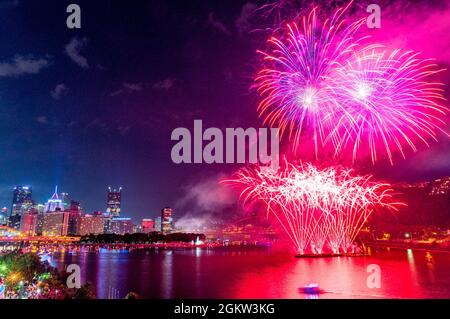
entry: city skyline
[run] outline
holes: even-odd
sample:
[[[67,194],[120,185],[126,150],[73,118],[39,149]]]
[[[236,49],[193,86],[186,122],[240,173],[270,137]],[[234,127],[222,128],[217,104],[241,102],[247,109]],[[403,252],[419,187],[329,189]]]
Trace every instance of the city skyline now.
[[[2,213],[6,215],[8,219],[13,216],[25,214],[31,209],[41,206],[43,213],[50,212],[70,210],[70,205],[75,203],[81,207],[83,207],[82,201],[76,201],[80,199],[71,198],[70,193],[64,192],[58,192],[58,186],[55,186],[54,193],[45,200],[37,200],[34,198],[32,193],[33,187],[29,185],[17,185],[12,190],[12,200],[10,205],[2,205],[3,209]],[[105,193],[104,210],[87,210],[82,208],[84,213],[89,214],[99,212],[115,217],[122,217],[129,218],[127,214],[123,214],[120,210],[121,202],[121,197],[115,202],[116,198],[111,199],[110,195],[111,193],[122,192],[122,186],[117,191],[109,186],[105,189]],[[132,219],[139,223],[143,220],[151,218],[153,220],[159,217],[161,218],[161,208],[159,212],[149,212],[138,215]],[[173,210],[166,205],[160,205],[165,209]],[[119,210],[110,210],[111,207],[119,208]],[[24,208],[22,206],[24,203],[29,205]],[[64,196],[68,198],[63,199]]]
[[[158,216],[148,214],[136,222],[132,218],[121,215],[122,187],[115,189],[108,187],[104,211],[89,212],[84,210],[79,202],[70,198],[70,194],[65,192],[58,193],[58,186],[55,186],[54,194],[43,204],[33,199],[31,186],[17,186],[13,188],[11,212],[5,207],[0,211],[0,226],[3,230],[12,231],[11,235],[19,233],[30,238],[40,237],[45,238],[51,237],[60,238],[68,236],[82,236],[108,234],[121,235],[127,234],[159,232],[163,235],[170,235],[174,230],[181,231],[174,226],[173,211],[170,207],[164,206]]]

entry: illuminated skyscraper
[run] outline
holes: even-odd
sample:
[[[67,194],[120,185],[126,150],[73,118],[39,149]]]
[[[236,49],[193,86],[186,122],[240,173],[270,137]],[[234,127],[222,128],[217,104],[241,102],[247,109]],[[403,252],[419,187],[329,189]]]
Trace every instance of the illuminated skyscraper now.
[[[7,225],[8,217],[7,208],[5,207],[3,207],[0,212],[0,226],[4,226]]]
[[[36,230],[36,234],[37,236],[41,236],[43,235],[44,219],[45,213],[43,211],[38,213],[37,223]]]
[[[143,219],[141,222],[141,232],[143,233],[147,233],[154,232],[155,230],[155,221],[152,219]]]
[[[48,212],[43,215],[43,219],[42,234],[44,236],[66,236],[68,233],[69,219],[70,213],[59,211],[54,212]]]
[[[37,211],[33,209],[28,212],[22,215],[21,223],[21,227],[20,229],[22,233],[28,236],[34,236],[37,234],[38,222],[39,216]]]
[[[59,198],[57,191],[57,185],[55,188],[55,191],[51,198],[47,201],[44,211],[47,213],[48,212],[63,211],[65,210],[64,205],[62,199]]]
[[[96,235],[98,234],[102,234],[104,231],[104,224],[105,218],[101,215],[96,215],[86,214],[86,215],[80,217],[80,222],[79,235],[83,236],[92,234]]]
[[[122,188],[120,186],[119,190],[114,189],[114,190],[110,187],[108,188],[107,199],[107,206],[106,213],[112,216],[113,217],[118,217],[120,216],[121,208],[121,192]]]
[[[164,234],[168,234],[172,232],[173,226],[172,209],[168,207],[166,207],[162,209],[161,214],[161,232]]]
[[[61,194],[60,198],[63,204],[64,209],[63,210],[65,211],[70,210],[70,206],[71,202],[70,197],[68,193],[61,193]]]
[[[32,196],[32,188],[27,186],[16,186],[13,191],[13,198],[11,212],[9,219],[9,223],[10,227],[12,227],[16,229],[20,228],[21,217],[24,213],[28,212],[33,205]]]
[[[68,235],[72,235],[71,236],[79,234],[81,225],[82,209],[80,203],[76,201],[72,200],[70,202],[70,206],[68,212],[69,212],[68,231]]]
[[[111,220],[110,229],[111,233],[116,234],[122,235],[126,234],[130,234],[134,233],[135,229],[135,225],[134,224],[130,218],[114,218]]]
[[[161,216],[158,216],[155,220],[155,230],[160,232],[161,230],[162,232],[161,225]]]

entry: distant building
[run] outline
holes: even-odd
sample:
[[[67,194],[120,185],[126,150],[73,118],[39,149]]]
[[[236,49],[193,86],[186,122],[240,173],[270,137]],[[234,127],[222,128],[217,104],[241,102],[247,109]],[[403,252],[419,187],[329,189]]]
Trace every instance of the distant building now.
[[[44,210],[46,213],[49,212],[63,211],[65,210],[64,205],[62,199],[59,198],[57,191],[57,185],[55,188],[55,191],[51,198],[48,200],[45,206]]]
[[[8,222],[8,215],[7,208],[5,207],[3,207],[0,212],[0,226],[6,226]]]
[[[82,218],[81,212],[75,211],[70,211],[68,212],[69,216],[68,223],[68,227],[67,234],[71,236],[77,235],[80,233],[81,223],[81,216]]]
[[[41,236],[43,235],[44,219],[45,214],[42,212],[38,212],[38,216],[37,225],[36,234],[37,236]]]
[[[33,211],[37,212],[38,216],[37,217],[37,226],[35,231],[37,236],[42,236],[43,232],[44,216],[45,206],[47,205],[43,204],[35,204],[33,207]]]
[[[107,206],[106,213],[111,215],[113,217],[118,217],[120,216],[121,208],[121,194],[122,188],[119,188],[119,190],[113,189],[112,190],[110,186],[108,189],[107,198]]]
[[[68,228],[68,235],[75,236],[73,235],[78,235],[80,231],[81,223],[82,209],[80,203],[73,200],[71,200],[70,203],[68,211],[69,215]]]
[[[16,186],[13,191],[13,198],[11,211],[9,219],[9,226],[16,229],[20,229],[21,217],[24,213],[28,212],[33,205],[32,194],[32,188],[27,186]]]
[[[79,202],[72,200],[70,200],[69,211],[74,211],[81,212],[82,210],[82,208]]]
[[[68,193],[61,193],[60,199],[61,199],[63,205],[63,209],[64,211],[68,211],[70,208],[71,202],[70,197]]]
[[[161,210],[161,232],[164,234],[168,234],[172,232],[173,228],[173,224],[172,209],[168,207],[166,207]]]
[[[141,229],[140,229],[142,233],[147,233],[154,232],[155,230],[155,221],[152,219],[143,219],[141,222]]]
[[[80,222],[79,235],[83,236],[92,234],[95,235],[104,233],[104,224],[105,220],[103,216],[101,215],[93,215],[87,214],[85,215],[80,217]]]
[[[155,220],[155,230],[161,232],[162,228],[161,230],[161,216],[158,216]]]
[[[55,212],[48,212],[43,214],[43,218],[42,235],[45,236],[65,236],[68,234],[69,216],[68,212],[57,211]]]
[[[31,211],[22,215],[21,221],[21,225],[20,229],[21,233],[27,236],[33,236],[37,235],[37,234],[39,215],[37,211]]]
[[[135,232],[135,226],[131,219],[129,218],[113,218],[110,223],[110,229],[111,233],[123,235],[124,234],[131,234]]]
[[[44,213],[45,209],[45,204],[35,204],[34,207],[37,211],[39,213]]]
[[[111,222],[113,217],[110,215],[106,213],[103,215],[104,221],[104,233],[106,234],[110,234],[112,233],[111,226]]]

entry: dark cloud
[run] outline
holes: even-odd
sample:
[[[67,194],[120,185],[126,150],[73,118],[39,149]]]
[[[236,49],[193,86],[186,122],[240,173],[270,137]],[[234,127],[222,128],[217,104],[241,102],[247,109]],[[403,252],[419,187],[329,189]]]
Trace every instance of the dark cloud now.
[[[122,94],[130,94],[135,92],[139,92],[143,90],[143,83],[128,83],[126,82],[121,84],[121,88],[111,93],[110,96],[114,97]]]
[[[88,39],[86,38],[79,39],[81,38],[74,37],[65,47],[65,52],[69,58],[79,66],[82,68],[89,68],[88,59],[81,54],[81,50],[87,45]]]
[[[36,118],[36,121],[41,124],[48,124],[49,122],[46,116],[40,116]]]
[[[35,58],[32,56],[25,56],[17,55],[9,62],[0,62],[0,77],[16,77],[27,74],[38,74],[42,70],[50,65],[49,59],[43,58]]]
[[[210,12],[208,16],[208,24],[212,26],[212,27],[226,35],[231,35],[231,33],[222,21],[221,21],[217,18],[215,16],[213,12]]]
[[[68,93],[69,89],[64,83],[59,83],[61,84],[57,84],[55,88],[50,92],[51,97],[56,100],[58,100]]]
[[[176,80],[174,78],[170,78],[170,77],[163,80],[157,82],[153,84],[153,88],[158,90],[169,91],[174,85]]]

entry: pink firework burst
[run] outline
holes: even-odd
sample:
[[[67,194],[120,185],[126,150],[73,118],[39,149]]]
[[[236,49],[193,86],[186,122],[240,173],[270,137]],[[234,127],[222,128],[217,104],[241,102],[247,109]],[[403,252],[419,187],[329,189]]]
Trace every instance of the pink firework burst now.
[[[242,169],[236,173],[236,177],[228,182],[238,185],[242,189],[241,196],[244,202],[263,202],[269,215],[274,216],[290,239],[298,254],[321,254],[328,251],[335,254],[348,252],[355,238],[373,211],[380,209],[397,210],[398,205],[405,205],[394,201],[393,192],[389,184],[379,183],[372,181],[370,176],[355,176],[351,170],[335,168],[320,169],[310,164],[301,164],[297,165],[286,162],[285,167],[277,171],[264,167],[254,167]]]
[[[447,110],[443,93],[443,84],[434,79],[435,75],[443,71],[431,60],[421,59],[418,53],[398,50],[390,51],[377,44],[362,44],[369,37],[358,37],[360,28],[365,22],[364,18],[347,24],[342,18],[351,3],[347,7],[337,10],[331,18],[322,23],[316,16],[316,8],[307,17],[303,17],[301,27],[294,23],[287,26],[285,35],[269,38],[269,50],[263,53],[262,68],[255,79],[261,100],[257,110],[267,125],[279,127],[282,135],[287,135],[295,152],[311,140],[317,157],[320,148],[330,148],[336,156],[350,154],[353,161],[369,157],[373,163],[386,156],[392,165],[396,151],[404,158],[408,148],[416,152],[418,143],[429,145],[430,141],[437,140],[439,133],[449,136],[444,130]]]
[[[443,71],[431,60],[420,59],[418,53],[395,50],[390,54],[378,45],[358,52],[341,67],[337,69],[337,74],[332,80],[333,94],[342,107],[337,107],[334,116],[339,119],[336,129],[340,144],[336,151],[350,150],[354,161],[359,154],[370,154],[372,162],[376,161],[380,154],[385,154],[393,165],[393,154],[396,150],[405,158],[405,146],[416,152],[416,142],[421,142],[428,146],[428,140],[437,140],[437,132],[447,134],[442,128],[445,124],[445,117],[447,109],[442,103],[446,100],[443,96],[443,84],[431,80],[432,76]]]
[[[260,52],[263,56],[263,67],[256,77],[257,90],[262,98],[258,108],[259,113],[269,125],[279,127],[282,134],[289,133],[289,138],[293,138],[294,149],[298,147],[302,135],[308,134],[312,137],[317,155],[319,146],[323,146],[326,140],[335,140],[329,136],[334,132],[337,119],[334,115],[337,102],[330,87],[336,68],[347,63],[363,38],[356,38],[355,33],[364,22],[363,18],[348,25],[342,17],[350,4],[346,7],[337,10],[331,18],[322,23],[317,17],[315,8],[308,16],[303,18],[300,26],[295,23],[287,25],[285,34],[278,37],[271,37],[268,42],[269,46],[268,52]]]

